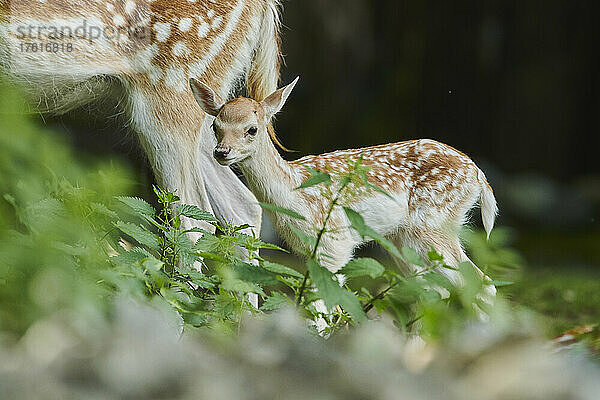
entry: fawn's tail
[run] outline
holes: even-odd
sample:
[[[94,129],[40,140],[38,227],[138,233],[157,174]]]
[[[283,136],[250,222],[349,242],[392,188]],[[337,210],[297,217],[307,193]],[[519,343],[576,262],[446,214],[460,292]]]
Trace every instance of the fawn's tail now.
[[[495,219],[498,212],[498,208],[496,200],[493,191],[486,178],[483,172],[479,171],[479,181],[481,185],[480,205],[483,224],[488,238],[494,226]]]

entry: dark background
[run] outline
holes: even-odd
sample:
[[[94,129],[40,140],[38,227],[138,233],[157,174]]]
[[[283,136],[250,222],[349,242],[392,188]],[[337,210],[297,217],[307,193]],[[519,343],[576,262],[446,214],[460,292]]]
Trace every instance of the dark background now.
[[[600,53],[597,48],[600,29],[591,1],[531,0],[517,1],[288,0],[284,2],[283,50],[286,63],[282,72],[284,84],[300,74],[301,80],[276,124],[282,143],[298,152],[286,155],[289,160],[307,154],[417,138],[432,138],[454,146],[471,156],[483,168],[496,192],[501,212],[498,224],[514,228],[514,243],[525,255],[530,265],[541,267],[556,265],[587,268],[600,266],[599,244],[600,172],[597,156],[600,126]],[[134,141],[127,136],[119,117],[109,111],[109,122],[81,111],[54,121],[70,130],[87,132],[76,136],[77,145],[97,152],[120,153],[138,165],[141,177],[140,192],[146,194],[152,179]]]
[[[342,1],[305,0],[285,2],[284,50],[287,63],[283,77],[288,80],[298,73],[303,79],[295,100],[281,124],[280,133],[290,145],[304,152],[337,148],[340,144],[355,146],[404,138],[432,137],[455,145],[478,158],[485,158],[506,172],[541,171],[567,183],[572,177],[600,171],[594,161],[599,127],[600,99],[598,95],[600,63],[598,44],[600,32],[597,16],[584,2],[548,1],[386,1],[348,0]],[[308,136],[299,134],[292,127],[303,127],[311,132]]]

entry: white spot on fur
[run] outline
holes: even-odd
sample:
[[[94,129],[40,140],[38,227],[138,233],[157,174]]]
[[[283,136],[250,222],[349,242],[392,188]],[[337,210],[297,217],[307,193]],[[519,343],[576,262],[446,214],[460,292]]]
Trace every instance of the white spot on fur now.
[[[239,0],[236,6],[231,12],[227,23],[222,33],[214,38],[213,43],[205,57],[200,61],[190,65],[189,69],[191,77],[197,77],[203,75],[206,69],[217,55],[219,54],[229,38],[238,24],[246,2]]]
[[[211,25],[212,29],[217,29],[221,24],[223,20],[223,19],[220,15],[213,20],[213,21]]]
[[[210,29],[210,27],[208,23],[204,22],[202,22],[198,28],[198,36],[201,38],[205,38],[208,33]]]
[[[158,55],[159,49],[157,44],[154,44],[136,53],[133,59],[132,64],[133,69],[138,72],[147,74],[152,82],[152,83],[156,84],[162,78],[163,74],[162,69],[152,64],[152,60]]]
[[[190,54],[190,50],[186,46],[185,42],[181,41],[178,41],[173,47],[173,52],[176,56],[181,57],[186,56]]]
[[[113,23],[117,26],[121,26],[125,25],[125,20],[123,16],[119,14],[118,14],[113,17]]]
[[[171,33],[171,24],[169,23],[164,23],[158,22],[154,24],[154,29],[156,32],[156,39],[160,42],[165,42],[170,37]]]
[[[193,22],[192,18],[182,18],[179,23],[178,27],[181,32],[186,32],[190,30],[193,24]]]
[[[163,70],[157,66],[151,65],[148,67],[148,71],[147,73],[150,79],[153,84],[157,84],[161,79],[163,76]]]
[[[126,2],[125,7],[125,12],[130,15],[133,13],[136,7],[136,5],[134,1],[130,0]]]
[[[183,68],[175,67],[171,67],[167,69],[165,79],[165,84],[170,87],[180,92],[184,92],[187,87],[187,79],[185,71]]]

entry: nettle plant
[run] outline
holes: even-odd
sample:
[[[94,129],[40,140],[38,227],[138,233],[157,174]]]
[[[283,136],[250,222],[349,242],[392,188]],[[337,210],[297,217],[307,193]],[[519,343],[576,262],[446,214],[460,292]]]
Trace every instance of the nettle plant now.
[[[260,249],[286,250],[242,232],[249,226],[223,225],[211,214],[191,205],[180,204],[176,195],[154,187],[160,206],[157,210],[140,198],[118,197],[134,220],[115,222],[115,226],[136,244],[121,241],[112,260],[120,274],[136,278],[144,284],[147,295],[160,295],[177,310],[188,324],[195,326],[220,325],[236,329],[244,317],[267,313],[288,305],[295,305],[308,320],[326,320],[326,328],[319,334],[330,335],[340,328],[361,323],[369,316],[387,312],[401,330],[414,332],[425,328],[430,336],[436,336],[444,323],[460,321],[456,313],[465,319],[491,307],[480,299],[485,284],[469,262],[454,266],[446,265],[442,257],[432,249],[425,261],[411,248],[399,249],[390,241],[367,226],[359,213],[345,206],[347,200],[366,191],[386,192],[367,181],[368,168],[359,161],[349,163],[348,172],[334,180],[330,174],[309,168],[310,176],[298,189],[319,186],[321,195],[328,199],[327,213],[322,226],[314,227],[314,234],[309,235],[289,225],[291,229],[306,246],[306,272],[302,274],[293,268],[266,260],[259,255]],[[328,220],[337,207],[343,208],[354,230],[364,238],[370,238],[395,257],[422,268],[406,277],[396,266],[387,268],[374,258],[355,258],[335,274],[320,264],[318,257],[328,257],[320,252],[321,240],[327,232]],[[182,217],[212,224],[217,232],[213,233],[198,228],[183,229]],[[464,282],[458,289],[439,271],[442,267],[460,271]],[[297,219],[305,218],[292,210],[261,203],[263,208]],[[257,310],[247,299],[250,293],[258,294],[260,306]],[[188,239],[190,232],[203,233],[195,244]],[[320,299],[330,311],[326,313],[317,305]]]

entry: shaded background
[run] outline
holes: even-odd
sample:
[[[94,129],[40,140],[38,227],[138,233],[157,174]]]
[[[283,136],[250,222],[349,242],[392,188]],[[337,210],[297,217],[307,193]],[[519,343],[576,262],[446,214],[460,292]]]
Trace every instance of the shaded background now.
[[[558,268],[569,273],[582,270],[596,278],[600,268],[599,242],[600,174],[597,159],[600,105],[599,88],[600,59],[597,40],[600,33],[591,1],[568,2],[563,0],[509,1],[289,0],[284,2],[283,48],[286,64],[282,72],[285,84],[301,74],[301,81],[277,122],[277,132],[287,146],[299,152],[285,156],[290,160],[306,154],[418,138],[432,138],[449,144],[467,153],[484,169],[498,197],[501,213],[498,224],[513,228],[514,245],[523,252],[531,269],[548,270]],[[118,152],[139,167],[141,195],[147,192],[153,180],[134,140],[128,137],[124,121],[111,103],[104,113],[80,112],[52,121],[73,132],[77,145],[98,154]]]
[[[532,264],[583,266],[600,265],[598,223],[600,196],[600,169],[597,161],[600,127],[600,56],[597,40],[600,36],[600,26],[588,1],[431,1],[306,0],[285,2],[284,50],[287,65],[282,74],[286,83],[296,75],[302,75],[301,83],[278,122],[278,131],[285,143],[302,154],[417,138],[433,138],[449,144],[469,154],[486,172],[497,194],[501,211],[499,224],[517,228],[517,243]]]

